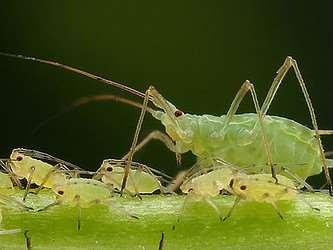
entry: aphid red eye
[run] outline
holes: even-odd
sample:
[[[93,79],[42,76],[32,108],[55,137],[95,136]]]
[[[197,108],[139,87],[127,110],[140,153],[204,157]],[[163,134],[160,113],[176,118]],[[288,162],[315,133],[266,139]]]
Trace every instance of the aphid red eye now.
[[[242,190],[246,190],[247,187],[245,185],[241,185],[243,186],[240,186],[241,191]]]
[[[60,190],[58,192],[59,195],[63,195],[64,193],[64,191]]]
[[[21,156],[17,156],[16,160],[19,161],[23,160],[23,157]]]
[[[106,168],[106,171],[111,172],[113,171],[113,167],[110,166]]]
[[[188,190],[188,194],[189,193],[193,191],[193,188],[189,188]]]
[[[176,116],[174,117],[178,117],[184,114],[183,113],[183,112],[179,110],[176,110],[174,114]]]

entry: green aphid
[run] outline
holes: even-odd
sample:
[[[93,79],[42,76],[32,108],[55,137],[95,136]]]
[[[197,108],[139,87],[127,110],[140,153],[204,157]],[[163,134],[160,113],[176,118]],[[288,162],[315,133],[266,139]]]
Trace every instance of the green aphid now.
[[[130,171],[126,187],[126,191],[130,192],[132,194],[150,194],[155,192],[159,190],[164,193],[164,188],[161,182],[167,183],[172,178],[163,173],[159,171],[137,162],[132,162],[131,165],[131,171]],[[109,159],[105,159],[100,168],[100,173],[102,182],[106,184],[110,185],[117,190],[120,191],[123,177],[125,171],[126,161],[121,160]]]

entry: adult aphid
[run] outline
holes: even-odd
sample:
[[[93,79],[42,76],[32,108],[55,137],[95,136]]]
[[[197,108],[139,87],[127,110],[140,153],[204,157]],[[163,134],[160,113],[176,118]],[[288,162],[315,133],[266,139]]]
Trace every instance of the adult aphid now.
[[[151,85],[145,94],[119,83],[114,82],[81,70],[55,62],[41,59],[6,53],[0,53],[1,55],[39,62],[59,67],[114,86],[151,101],[161,111],[152,111],[152,115],[164,125],[167,133],[175,143],[174,151],[179,154],[189,151],[196,155],[200,166],[205,167],[210,166],[214,159],[223,160],[242,167],[250,166],[251,164],[258,165],[266,164],[269,166],[264,169],[265,173],[271,172],[277,182],[274,163],[289,164],[292,172],[304,180],[310,176],[320,173],[323,167],[330,193],[333,196],[333,187],[328,168],[328,163],[325,157],[320,134],[330,134],[332,131],[320,131],[317,124],[314,109],[296,60],[288,56],[280,67],[261,108],[259,106],[253,84],[246,80],[235,97],[226,115],[221,116],[185,114],[168,101]],[[282,81],[291,67],[294,71],[308,107],[314,131],[288,118],[267,115],[268,110]],[[248,91],[250,91],[256,110],[256,114],[247,114],[235,115],[240,103]],[[147,101],[146,100],[137,127],[136,135],[128,156],[128,163],[122,185],[122,190],[125,186],[132,158],[135,151],[136,141],[142,122]],[[259,173],[262,169],[254,168],[248,171]]]
[[[127,191],[133,194],[151,194],[159,190],[163,193],[165,191],[164,187],[161,183],[167,183],[173,178],[159,171],[137,162],[131,162],[131,170],[129,174],[129,178],[126,187]],[[97,176],[100,176],[103,183],[110,185],[117,190],[121,192],[121,186],[127,162],[126,160],[107,159],[103,161]]]

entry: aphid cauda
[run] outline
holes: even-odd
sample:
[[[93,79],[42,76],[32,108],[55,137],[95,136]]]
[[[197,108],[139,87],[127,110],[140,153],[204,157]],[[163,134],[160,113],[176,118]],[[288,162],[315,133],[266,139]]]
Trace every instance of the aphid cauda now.
[[[280,173],[278,169],[273,168],[275,163],[291,165],[290,171],[303,180],[324,170],[331,196],[333,187],[328,168],[328,163],[325,157],[320,134],[328,134],[318,129],[315,112],[304,81],[297,64],[296,60],[289,56],[285,60],[281,67],[279,68],[261,108],[259,109],[254,87],[249,81],[245,81],[232,103],[227,114],[221,116],[185,114],[168,101],[152,86],[147,90],[145,94],[119,83],[114,82],[78,69],[52,61],[0,52],[1,55],[44,63],[58,67],[77,73],[104,83],[112,85],[138,96],[148,98],[161,111],[152,111],[152,115],[164,125],[167,133],[175,143],[174,151],[179,154],[189,151],[196,155],[200,166],[209,167],[214,159],[223,160],[242,167],[250,166],[252,164],[258,165],[267,164],[268,168],[263,169],[267,173],[271,172],[277,182],[276,173]],[[287,118],[267,115],[268,110],[283,79],[290,69],[293,69],[307,104],[313,126],[313,130]],[[235,115],[240,103],[248,91],[250,91],[256,108],[256,114],[247,114]],[[126,168],[122,188],[125,187],[130,164]],[[131,162],[135,149],[135,143],[133,143],[128,158]],[[143,118],[141,114],[137,127],[139,132]],[[251,172],[259,173],[262,169],[252,168]]]

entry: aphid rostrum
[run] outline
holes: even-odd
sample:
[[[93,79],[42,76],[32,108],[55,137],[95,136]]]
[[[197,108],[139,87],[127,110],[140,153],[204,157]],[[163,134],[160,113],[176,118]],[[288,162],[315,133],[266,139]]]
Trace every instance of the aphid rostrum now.
[[[122,89],[138,96],[143,97],[149,95],[149,100],[160,110],[151,112],[154,118],[158,119],[165,126],[166,132],[175,143],[174,151],[179,154],[189,151],[196,155],[200,166],[205,167],[210,166],[214,159],[223,160],[242,167],[246,166],[268,164],[267,168],[258,170],[254,167],[251,172],[258,173],[263,170],[267,173],[271,171],[274,178],[280,170],[274,168],[274,163],[288,164],[292,172],[304,180],[309,176],[317,174],[324,170],[331,196],[332,194],[332,184],[327,163],[319,134],[328,134],[318,129],[315,112],[297,63],[292,57],[288,56],[280,68],[279,68],[261,108],[258,110],[259,106],[256,102],[256,96],[253,85],[249,82],[245,81],[233,101],[226,115],[218,116],[185,114],[168,101],[152,86],[147,90],[145,94],[119,83],[114,82],[78,69],[52,61],[0,52],[1,55],[44,63],[65,69]],[[275,116],[268,116],[267,112],[284,77],[292,67],[295,73],[308,107],[313,127],[313,130],[287,118]],[[250,91],[256,108],[256,114],[247,114],[235,115],[240,103],[248,91]],[[132,145],[129,156],[130,161],[135,149]],[[124,185],[128,176],[124,176]],[[138,123],[138,129],[142,124]],[[128,165],[125,173],[128,173]]]

